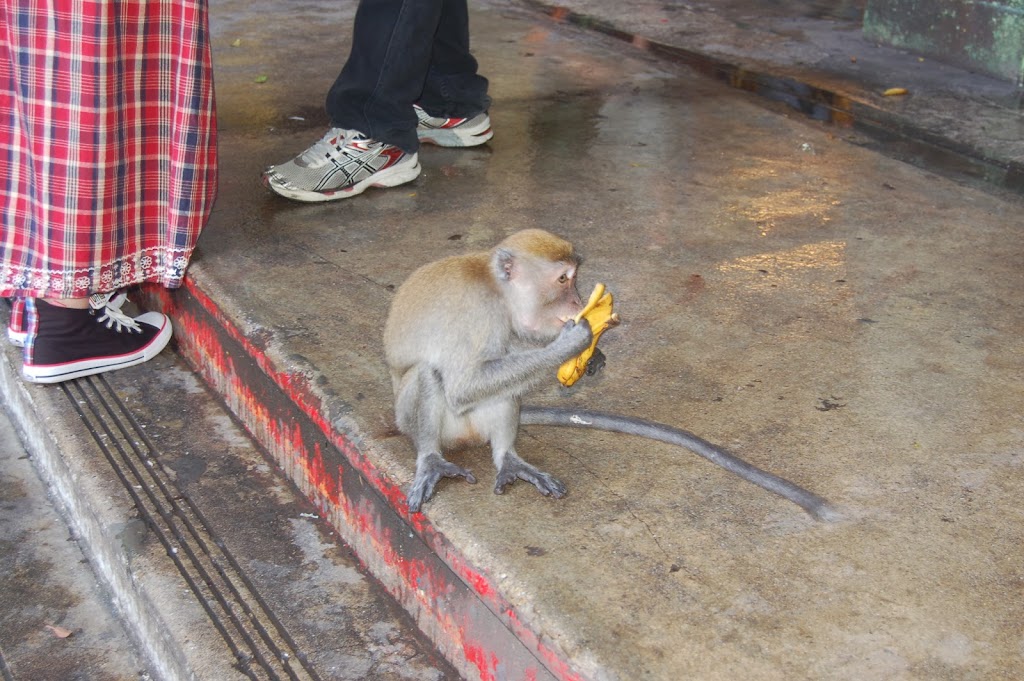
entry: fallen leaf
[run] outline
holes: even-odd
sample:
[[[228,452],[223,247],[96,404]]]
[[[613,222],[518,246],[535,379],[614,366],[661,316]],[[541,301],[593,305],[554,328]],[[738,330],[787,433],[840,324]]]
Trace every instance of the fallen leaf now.
[[[883,92],[883,96],[899,96],[908,94],[908,90],[905,88],[898,87],[896,88],[889,88]]]
[[[242,43],[242,41],[239,37],[239,39],[234,40],[231,44],[232,47],[240,47]]]
[[[258,75],[254,80],[255,83],[259,84],[266,83],[269,79],[270,78],[266,75]]]
[[[57,637],[63,639],[67,638],[73,635],[73,631],[67,629],[59,626],[51,625],[45,625],[45,628],[49,630]]]

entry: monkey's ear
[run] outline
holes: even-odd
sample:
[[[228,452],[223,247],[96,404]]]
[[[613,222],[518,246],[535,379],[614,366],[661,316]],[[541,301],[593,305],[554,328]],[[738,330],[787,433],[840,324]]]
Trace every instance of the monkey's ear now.
[[[515,267],[515,256],[510,250],[503,248],[497,248],[492,259],[492,264],[495,276],[500,280],[508,281],[512,278]]]

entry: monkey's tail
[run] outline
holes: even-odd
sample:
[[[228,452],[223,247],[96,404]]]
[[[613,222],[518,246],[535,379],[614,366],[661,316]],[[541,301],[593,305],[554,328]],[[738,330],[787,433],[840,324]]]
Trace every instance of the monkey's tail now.
[[[791,482],[748,463],[690,432],[670,426],[632,417],[587,410],[524,406],[521,411],[520,422],[525,425],[538,425],[594,428],[600,430],[639,436],[672,444],[686,448],[748,481],[785,498],[800,506],[816,519],[829,522],[837,521],[842,517],[825,499]]]

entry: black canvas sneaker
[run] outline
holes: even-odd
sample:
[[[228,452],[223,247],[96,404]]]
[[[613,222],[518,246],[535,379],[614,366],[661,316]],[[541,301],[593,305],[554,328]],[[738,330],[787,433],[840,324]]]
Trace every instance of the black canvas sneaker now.
[[[15,297],[10,300],[11,309],[7,328],[8,342],[17,347],[24,347],[28,335],[25,311],[25,297]],[[97,294],[91,298],[91,305],[95,309],[102,307],[111,307],[119,310],[127,300],[127,295],[123,292],[112,292],[105,294]],[[93,304],[93,300],[100,301]]]
[[[134,318],[129,317],[117,307],[109,305],[110,296],[95,297],[89,309],[77,309],[54,306],[42,301],[30,301],[27,305],[29,315],[35,315],[33,336],[31,321],[25,347],[25,360],[22,372],[27,381],[35,383],[54,383],[136,365],[154,358],[169,342],[172,332],[169,318],[158,312],[149,312]]]

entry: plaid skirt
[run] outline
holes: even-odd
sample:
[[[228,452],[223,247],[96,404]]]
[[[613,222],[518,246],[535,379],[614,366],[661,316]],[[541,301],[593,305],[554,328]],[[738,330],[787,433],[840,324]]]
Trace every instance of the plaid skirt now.
[[[144,282],[179,287],[201,230],[207,220],[216,192],[215,114],[206,0],[0,0],[0,183],[2,214],[0,241],[0,296],[81,297]]]

